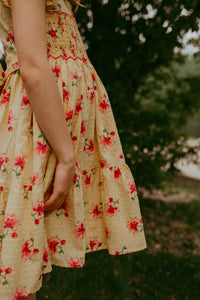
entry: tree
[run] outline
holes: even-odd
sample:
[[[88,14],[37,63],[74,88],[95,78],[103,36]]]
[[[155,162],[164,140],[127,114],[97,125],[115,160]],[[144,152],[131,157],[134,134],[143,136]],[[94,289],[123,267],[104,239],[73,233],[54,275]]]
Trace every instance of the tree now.
[[[103,82],[109,94],[123,146],[138,185],[144,186],[149,189],[153,187],[160,187],[166,179],[170,178],[178,172],[175,166],[176,161],[180,158],[196,152],[197,149],[191,148],[186,145],[188,134],[182,129],[187,120],[188,116],[193,114],[200,106],[199,75],[181,79],[173,64],[178,63],[180,68],[187,58],[173,50],[182,48],[181,38],[191,27],[192,31],[198,30],[198,24],[200,13],[200,6],[199,1],[177,0],[152,0],[148,1],[136,0],[132,1],[112,0],[106,1],[94,0],[87,0],[87,10],[79,9],[77,16],[81,32],[88,47],[88,54]]]

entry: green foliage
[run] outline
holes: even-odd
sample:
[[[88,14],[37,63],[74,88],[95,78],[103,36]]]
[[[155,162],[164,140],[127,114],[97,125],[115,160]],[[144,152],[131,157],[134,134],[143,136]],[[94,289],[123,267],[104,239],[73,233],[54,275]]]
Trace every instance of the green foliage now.
[[[5,55],[3,55],[0,59],[0,63],[5,71],[6,68]]]
[[[88,47],[88,54],[103,82],[109,94],[124,150],[127,155],[127,159],[132,168],[137,184],[147,188],[160,187],[163,183],[177,172],[175,164],[178,159],[186,156],[190,153],[195,153],[196,149],[189,148],[186,144],[188,134],[182,129],[186,123],[188,117],[196,112],[200,105],[200,92],[198,87],[200,75],[190,75],[183,78],[173,66],[178,63],[180,69],[186,58],[173,50],[178,48],[182,49],[181,38],[189,29],[198,31],[198,21],[200,6],[198,0],[192,1],[183,0],[171,1],[167,0],[133,1],[111,0],[106,4],[99,0],[87,0],[88,10],[79,9],[77,16],[82,34]],[[182,13],[183,7],[186,13]]]

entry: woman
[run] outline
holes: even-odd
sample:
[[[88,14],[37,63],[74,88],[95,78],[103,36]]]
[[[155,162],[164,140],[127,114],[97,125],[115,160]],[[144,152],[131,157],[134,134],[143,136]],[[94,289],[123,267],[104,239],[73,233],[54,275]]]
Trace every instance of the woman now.
[[[123,254],[145,249],[146,244],[136,187],[130,170],[125,161],[111,106],[104,86],[87,56],[72,10],[72,4],[80,4],[75,0],[0,0],[0,33],[6,57],[7,67],[0,80],[1,87],[0,108],[0,184],[1,206],[0,225],[1,260],[0,271],[1,279],[0,298],[5,300],[26,298],[35,300],[35,293],[42,285],[42,274],[52,271],[52,265],[72,268],[84,266],[86,253],[107,248],[111,255]]]

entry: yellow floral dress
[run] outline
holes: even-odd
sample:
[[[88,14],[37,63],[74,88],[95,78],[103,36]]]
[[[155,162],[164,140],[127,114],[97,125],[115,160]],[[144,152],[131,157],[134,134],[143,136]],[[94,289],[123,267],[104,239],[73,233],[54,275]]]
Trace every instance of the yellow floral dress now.
[[[46,2],[46,17],[47,51],[48,59],[58,85],[67,124],[77,156],[77,160],[73,183],[66,199],[61,207],[45,218],[43,213],[44,195],[50,195],[53,189],[54,175],[57,159],[53,150],[48,143],[37,122],[22,82],[16,52],[9,0],[0,0],[0,33],[6,57],[7,67],[5,73],[1,68],[0,75],[0,214],[0,298],[5,300],[20,299],[39,290],[42,285],[42,274],[52,271],[52,265],[71,268],[84,267],[86,253],[108,248],[109,254],[116,255],[124,254],[141,250],[147,248],[143,227],[137,192],[133,176],[125,160],[110,102],[106,91],[88,57],[76,23],[70,2],[62,0],[52,0]]]

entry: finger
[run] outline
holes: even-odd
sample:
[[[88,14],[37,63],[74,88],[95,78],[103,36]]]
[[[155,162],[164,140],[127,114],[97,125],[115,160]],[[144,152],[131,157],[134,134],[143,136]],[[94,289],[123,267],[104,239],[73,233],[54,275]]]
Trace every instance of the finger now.
[[[59,196],[58,196],[54,194],[54,195],[51,196],[44,205],[44,212],[52,211],[59,208],[62,204],[65,199],[65,195]]]
[[[44,207],[44,211],[48,211],[54,209],[55,206],[57,201],[58,201],[58,196],[54,195],[53,195],[45,202]]]
[[[56,203],[56,204],[54,208],[46,209],[45,210],[44,215],[45,217],[52,213],[54,211],[58,209],[62,206],[63,202],[66,201],[66,197],[64,196],[57,202]]]

